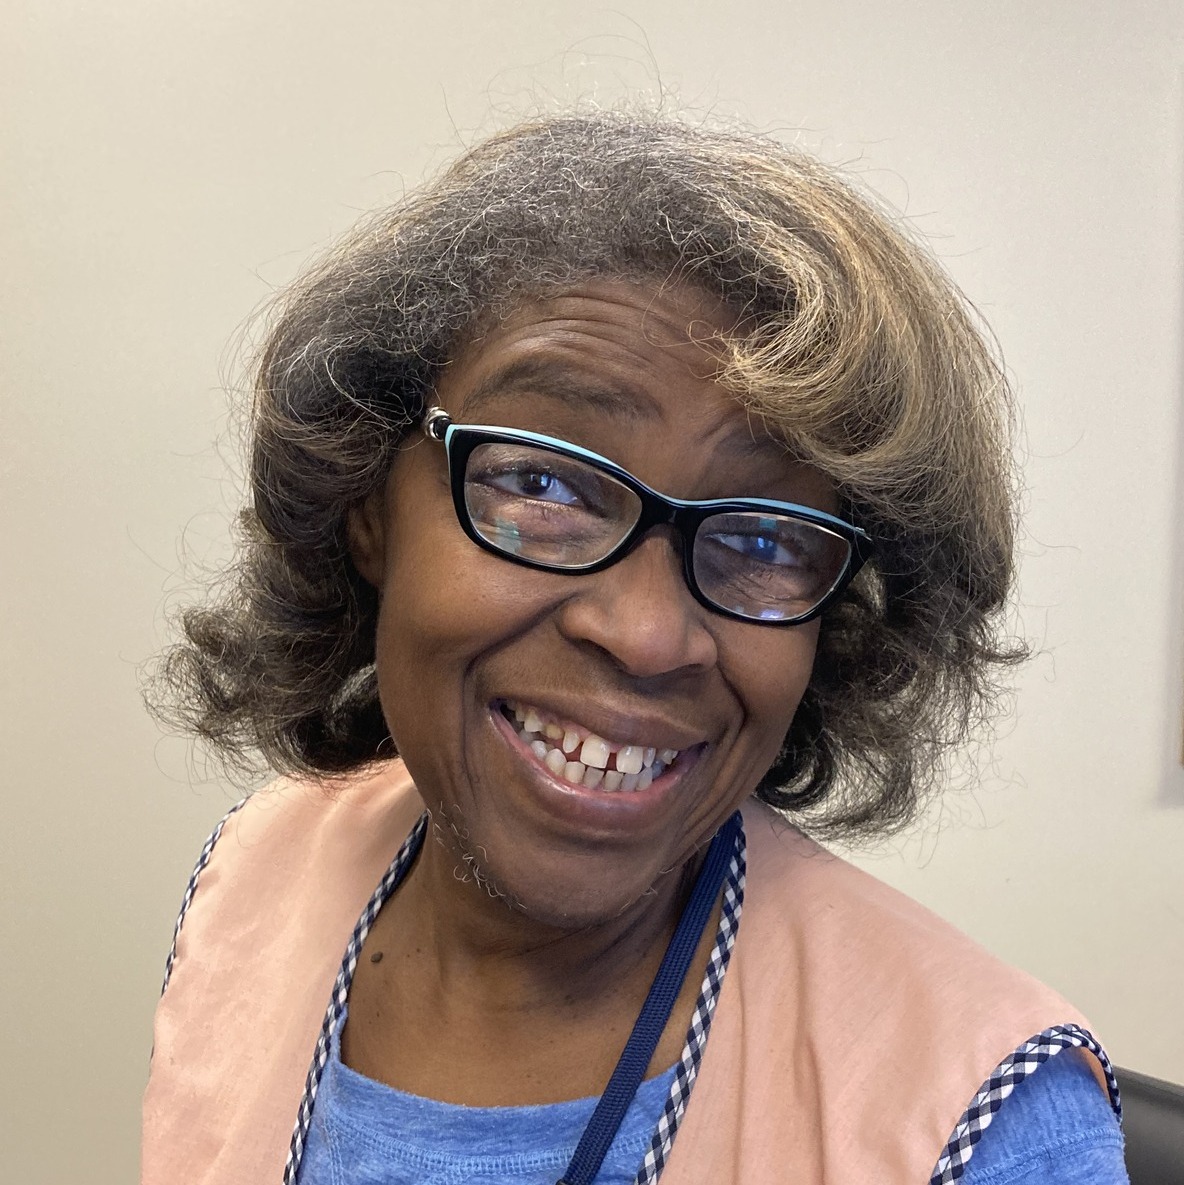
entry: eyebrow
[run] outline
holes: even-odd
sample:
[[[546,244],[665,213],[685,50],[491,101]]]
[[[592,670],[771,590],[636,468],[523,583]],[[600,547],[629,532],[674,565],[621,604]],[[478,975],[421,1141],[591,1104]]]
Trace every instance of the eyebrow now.
[[[594,408],[609,415],[634,422],[656,418],[659,410],[650,395],[641,387],[616,378],[611,379],[574,369],[569,363],[547,358],[525,358],[510,363],[486,376],[463,400],[460,415],[466,418],[501,395],[516,391],[528,391],[545,396],[577,409]]]
[[[577,410],[595,409],[628,422],[638,423],[661,418],[658,406],[643,387],[615,378],[611,379],[574,367],[556,358],[534,357],[513,361],[487,375],[462,401],[459,416],[463,421],[481,413],[481,409],[505,394],[527,391],[550,398]],[[783,461],[792,458],[783,444],[771,436],[755,431],[750,421],[747,429],[727,433],[716,445],[721,451],[754,463]]]
[[[785,445],[772,436],[755,433],[750,427],[749,431],[735,431],[722,438],[717,444],[719,449],[733,455],[754,461],[782,462],[794,459],[792,454]]]

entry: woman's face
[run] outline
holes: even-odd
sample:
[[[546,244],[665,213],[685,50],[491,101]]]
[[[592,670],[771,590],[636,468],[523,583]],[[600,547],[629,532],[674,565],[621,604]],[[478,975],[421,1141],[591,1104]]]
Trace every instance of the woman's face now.
[[[699,604],[687,589],[673,536],[660,527],[615,566],[588,576],[527,569],[479,549],[456,522],[443,446],[416,435],[398,456],[385,489],[350,518],[358,569],[381,590],[376,666],[383,709],[396,745],[460,866],[533,918],[568,930],[615,917],[690,858],[753,790],[778,751],[811,674],[818,623],[774,629],[722,617]],[[527,305],[463,351],[445,370],[436,390],[439,403],[457,423],[508,426],[560,438],[607,456],[662,493],[679,498],[764,497],[835,510],[834,492],[820,474],[793,463],[752,424],[732,396],[713,381],[718,358],[703,340],[730,327],[721,308],[695,292],[606,282],[586,285],[560,298]],[[563,747],[563,739],[545,736],[547,724],[575,735],[574,760],[592,736],[591,756],[631,769],[639,754],[619,755],[622,747],[679,753],[651,784],[635,790],[575,786],[530,747]]]

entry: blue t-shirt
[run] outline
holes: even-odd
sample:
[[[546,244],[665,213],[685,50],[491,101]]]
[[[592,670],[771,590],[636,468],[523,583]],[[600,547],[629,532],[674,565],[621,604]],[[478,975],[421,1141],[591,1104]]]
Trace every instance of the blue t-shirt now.
[[[1109,1102],[1083,1056],[1066,1049],[1021,1081],[1003,1104],[978,1143],[961,1179],[962,1185],[1130,1185],[1123,1157],[1123,1135]]]
[[[340,1062],[340,1035],[345,1023],[344,1014],[334,1033],[313,1111],[312,1122],[298,1178],[299,1185],[516,1185],[554,1185],[565,1170],[598,1100],[591,1097],[547,1105],[478,1108],[444,1103],[411,1095],[363,1076]],[[596,1185],[632,1185],[676,1075],[674,1066],[658,1077],[642,1082],[596,1178]]]
[[[597,1100],[592,1098],[539,1106],[472,1108],[415,1097],[364,1077],[341,1063],[339,1034],[346,1020],[343,1016],[335,1033],[313,1111],[312,1123],[298,1179],[300,1185],[554,1185],[569,1161]],[[1004,1102],[980,1140],[960,1181],[969,1185],[1128,1185],[1122,1154],[1122,1135],[1108,1102],[1082,1057],[1063,1051],[1021,1082]],[[596,1180],[596,1185],[632,1185],[670,1091],[674,1068],[642,1084]]]

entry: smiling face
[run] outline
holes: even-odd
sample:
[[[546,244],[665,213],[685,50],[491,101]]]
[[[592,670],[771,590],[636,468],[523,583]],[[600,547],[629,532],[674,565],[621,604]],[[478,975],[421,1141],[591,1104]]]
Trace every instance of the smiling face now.
[[[488,886],[536,921],[569,929],[615,918],[685,864],[750,793],[774,760],[811,674],[818,621],[780,630],[726,618],[702,606],[687,589],[673,536],[658,527],[619,563],[599,573],[575,575],[527,569],[479,549],[462,531],[452,505],[444,448],[418,435],[401,450],[384,491],[350,516],[354,561],[382,595],[376,647],[380,700],[393,738],[445,838],[453,865],[475,866]],[[825,478],[795,463],[751,425],[732,395],[714,382],[718,359],[701,341],[730,327],[722,309],[694,292],[597,282],[550,301],[528,304],[459,354],[436,385],[437,401],[457,422],[519,428],[563,439],[610,458],[658,491],[682,499],[760,496],[835,511],[836,498]],[[560,767],[561,754],[584,768]]]

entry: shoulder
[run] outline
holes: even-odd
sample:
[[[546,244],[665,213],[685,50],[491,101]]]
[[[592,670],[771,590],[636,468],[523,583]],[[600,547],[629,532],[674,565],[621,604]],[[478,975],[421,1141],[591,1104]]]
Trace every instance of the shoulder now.
[[[833,1143],[837,1179],[924,1179],[946,1147],[950,1157],[977,1142],[982,1121],[1031,1066],[1047,1060],[1050,1050],[1082,1045],[1097,1054],[1096,1094],[1107,1064],[1084,1019],[1061,995],[1018,968],[1011,967],[932,912],[811,841],[770,809],[754,802],[744,808],[747,864],[742,919],[733,959],[723,988],[705,1068],[750,1084],[745,1110],[769,1112],[791,1097],[797,1110],[821,1122],[837,1116],[845,1135]],[[1002,1071],[1009,1078],[1002,1095],[996,1075]]]
[[[227,881],[264,892],[271,884],[291,893],[295,874],[305,877],[320,865],[331,866],[344,861],[381,872],[424,807],[402,762],[394,761],[370,769],[357,776],[324,780],[281,778],[251,794],[232,809],[212,835],[195,870],[204,903],[208,903],[214,881]]]
[[[347,832],[378,825],[384,831],[396,815],[400,825],[408,815],[413,822],[423,807],[404,764],[397,760],[370,767],[353,775],[322,779],[282,777],[246,797],[233,817],[233,830],[238,843],[249,849],[261,843],[281,843],[286,839]]]
[[[241,1181],[278,1179],[309,1061],[342,958],[357,920],[424,808],[402,764],[394,761],[361,777],[327,783],[283,779],[255,793],[233,810],[206,845],[186,892],[168,965],[169,977],[154,1020],[154,1052],[143,1112],[143,1181],[155,1185],[177,1180],[218,1181],[224,1152],[239,1134],[235,1155],[244,1157]],[[213,1176],[192,1175],[193,1165],[209,1166]]]
[[[809,963],[813,973],[824,978],[893,987],[892,997],[911,1010],[924,1001],[937,1008],[947,996],[962,1010],[991,1009],[993,999],[1030,1000],[1042,1016],[1052,1010],[1062,1022],[1083,1019],[1058,994],[1028,974],[999,959],[959,929],[919,903],[809,839],[768,806],[754,802],[744,809],[748,864],[744,925],[761,939],[762,949],[782,952]],[[918,996],[901,992],[906,982],[922,993]],[[1020,1035],[1040,1031],[1042,1024]]]
[[[961,1179],[967,1185],[1009,1185],[1013,1182],[1041,1181],[1044,1185],[1119,1185],[1127,1180],[1123,1157],[1123,1139],[1119,1123],[1109,1101],[1100,1089],[1084,1052],[1069,1049],[1046,1062],[1016,1085],[983,1131]]]
[[[243,942],[253,949],[262,941],[274,942],[286,930],[308,924],[309,917],[348,919],[350,927],[424,807],[402,762],[394,761],[366,771],[362,776],[322,781],[281,778],[243,799],[223,818],[205,844],[186,888],[166,967],[166,989],[177,963],[199,949],[205,962],[224,946],[236,958],[245,952],[232,949]]]

